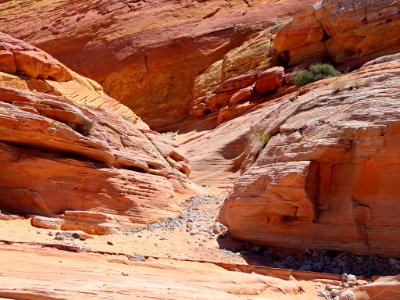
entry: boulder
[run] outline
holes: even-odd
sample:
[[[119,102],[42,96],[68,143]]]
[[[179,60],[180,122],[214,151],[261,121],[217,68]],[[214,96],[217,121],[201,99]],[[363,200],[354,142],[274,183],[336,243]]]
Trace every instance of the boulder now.
[[[280,67],[274,67],[264,71],[258,74],[254,89],[257,94],[262,94],[273,91],[281,87],[284,79],[284,68],[279,66]]]
[[[234,94],[232,96],[229,101],[229,105],[232,105],[240,102],[244,100],[250,99],[253,95],[253,86],[251,86],[241,89]]]

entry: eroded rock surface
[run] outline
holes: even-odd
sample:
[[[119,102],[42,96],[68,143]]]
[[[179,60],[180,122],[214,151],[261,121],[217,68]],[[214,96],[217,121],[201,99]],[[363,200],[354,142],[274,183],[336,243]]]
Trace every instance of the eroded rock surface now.
[[[167,125],[178,123],[189,115],[190,105],[193,99],[191,93],[195,77],[202,73],[213,63],[221,59],[230,50],[239,46],[255,33],[278,23],[278,18],[292,15],[315,1],[309,0],[300,2],[271,0],[197,1],[95,1],[74,2],[68,1],[24,1],[7,1],[0,3],[0,20],[3,25],[2,30],[42,48],[74,70],[99,82],[108,94],[131,108],[153,128],[162,128]],[[229,59],[225,62],[230,66],[227,70],[227,74],[236,69],[241,63]],[[263,44],[259,44],[258,53],[265,55]]]
[[[292,65],[306,61],[319,61],[328,57],[335,63],[342,64],[357,60],[366,60],[386,54],[397,53],[400,49],[400,38],[398,31],[400,24],[400,2],[388,0],[378,1],[352,1],[324,0],[315,3],[313,7],[305,10],[294,16],[290,24],[278,32],[274,42],[275,47],[282,62]]]
[[[208,263],[176,261],[172,260],[159,260],[150,258],[146,261],[129,261],[126,256],[102,256],[97,254],[79,253],[73,253],[35,246],[0,244],[0,261],[3,265],[2,271],[8,275],[0,277],[0,297],[15,299],[91,299],[107,298],[128,299],[140,298],[147,299],[263,299],[304,299],[299,285],[295,282],[258,274],[248,274],[240,272],[229,271],[216,265]],[[310,294],[308,299],[316,300],[318,296]],[[39,277],[38,270],[43,270]]]
[[[20,50],[28,66],[23,65],[15,69],[5,67],[9,60],[7,56],[0,57],[1,71],[8,71],[16,74],[0,72],[0,160],[2,167],[0,178],[0,208],[13,213],[61,216],[63,222],[60,226],[64,229],[81,229],[88,232],[102,234],[117,231],[129,224],[147,224],[179,213],[179,206],[190,185],[186,175],[190,172],[186,158],[172,147],[172,143],[153,132],[128,109],[103,93],[101,89],[90,81],[74,74],[49,55],[23,42],[6,35],[0,35],[2,47],[14,55]],[[122,117],[110,111],[98,107],[110,108],[124,116]],[[76,103],[88,104],[88,100],[92,106],[81,106]],[[35,70],[28,71],[28,67]]]
[[[399,255],[400,249],[397,242],[400,237],[398,217],[400,209],[397,199],[400,192],[397,185],[400,162],[398,147],[400,142],[399,117],[400,108],[398,83],[400,79],[400,55],[379,58],[367,64],[360,70],[340,78],[328,80],[322,88],[306,88],[309,92],[297,97],[292,95],[273,111],[266,113],[256,121],[253,132],[261,135],[260,143],[247,148],[247,157],[242,166],[245,171],[237,181],[232,192],[225,201],[220,217],[235,237],[266,245],[297,248],[315,248],[345,250],[366,254]]]

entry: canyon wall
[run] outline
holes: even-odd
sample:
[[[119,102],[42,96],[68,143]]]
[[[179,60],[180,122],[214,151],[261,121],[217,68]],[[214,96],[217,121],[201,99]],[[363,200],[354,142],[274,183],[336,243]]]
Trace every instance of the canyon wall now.
[[[326,59],[338,64],[352,63],[357,65],[375,57],[400,52],[400,37],[398,33],[400,25],[400,3],[396,1],[385,0],[377,1],[323,0],[316,2],[313,6],[296,15],[290,23],[278,33],[274,41],[275,47],[282,63],[293,65],[306,61],[320,61]]]
[[[195,1],[115,1],[26,1],[19,0],[0,2],[0,21],[3,25],[1,30],[24,40],[46,51],[75,71],[100,82],[107,94],[133,109],[151,128],[160,129],[172,124],[176,124],[188,117],[191,104],[194,79],[208,68],[211,64],[220,59],[231,49],[239,46],[255,33],[279,23],[281,18],[292,15],[314,1],[309,0],[298,3],[291,1],[262,0],[246,1],[239,0]]]
[[[126,226],[149,223],[180,213],[179,204],[191,189],[187,177],[189,170],[186,158],[173,148],[169,140],[152,131],[129,109],[106,95],[98,85],[74,73],[49,55],[38,49],[1,32],[0,37],[0,160],[2,167],[0,178],[0,210],[14,213],[42,215],[62,218],[47,222],[54,228],[79,229],[100,234],[119,230]]]
[[[400,158],[398,149],[400,141],[399,120],[400,104],[399,99],[400,59],[398,55],[382,57],[367,64],[359,70],[339,78],[329,79],[309,86],[301,92],[286,96],[278,107],[254,121],[252,132],[260,136],[259,141],[248,146],[242,167],[244,172],[235,183],[233,191],[229,194],[219,216],[235,237],[264,245],[294,248],[313,248],[350,251],[367,254],[399,255],[400,249],[397,242],[400,237],[398,217],[400,210],[398,199],[400,191],[397,184],[400,171]]]

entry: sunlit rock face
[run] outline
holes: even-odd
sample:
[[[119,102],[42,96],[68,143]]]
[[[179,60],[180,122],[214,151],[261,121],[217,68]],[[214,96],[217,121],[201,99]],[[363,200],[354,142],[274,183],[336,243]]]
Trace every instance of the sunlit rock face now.
[[[323,87],[309,88],[309,92],[300,96],[291,96],[272,111],[267,112],[254,122],[253,132],[269,138],[250,144],[246,151],[247,155],[242,166],[244,172],[235,183],[233,191],[229,194],[219,216],[235,237],[266,245],[295,248],[317,248],[343,250],[361,253],[388,255],[399,255],[400,249],[397,242],[400,234],[398,216],[400,212],[399,195],[400,153],[398,149],[400,141],[400,93],[398,87],[400,79],[400,58],[399,54],[380,58],[367,64],[357,71],[336,79],[331,79],[329,84]]]

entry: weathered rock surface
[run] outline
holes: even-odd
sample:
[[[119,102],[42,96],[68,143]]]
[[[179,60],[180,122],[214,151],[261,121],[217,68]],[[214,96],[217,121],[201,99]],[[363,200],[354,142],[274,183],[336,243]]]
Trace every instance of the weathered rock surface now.
[[[124,256],[113,256],[107,257],[96,254],[82,253],[73,253],[35,246],[0,244],[0,263],[2,263],[2,275],[0,279],[0,297],[16,299],[98,299],[104,298],[131,299],[135,298],[152,299],[266,299],[304,299],[299,286],[295,281],[289,281],[263,275],[229,271],[213,264],[207,263],[149,259],[143,262],[139,261],[130,261]],[[307,299],[318,299],[316,295],[311,294]],[[43,270],[39,276],[37,270]]]
[[[131,108],[153,128],[161,128],[166,125],[178,123],[189,115],[190,105],[193,99],[191,95],[194,79],[213,63],[221,59],[229,50],[239,46],[255,33],[276,24],[279,18],[292,15],[315,1],[309,0],[296,3],[287,0],[215,1],[161,1],[157,0],[145,1],[97,1],[93,0],[81,2],[61,1],[26,1],[18,0],[0,2],[0,19],[3,31],[38,46],[52,55],[74,70],[99,82],[108,94]],[[225,76],[231,77],[237,68],[246,69],[255,67],[257,63],[251,61],[232,59],[228,57],[225,62],[227,67]],[[264,44],[260,41],[256,52],[260,54],[258,59],[265,57]]]
[[[316,3],[313,7],[294,16],[293,20],[288,25],[278,32],[273,42],[282,62],[292,65],[306,61],[319,61],[327,57],[335,63],[341,64],[364,59],[364,63],[368,59],[386,54],[397,53],[400,49],[400,37],[398,33],[400,25],[400,2],[388,0],[378,1],[352,1],[324,0]]]
[[[400,141],[399,125],[400,97],[398,86],[400,79],[400,58],[399,54],[380,58],[367,64],[359,70],[343,77],[326,81],[327,86],[317,87],[298,97],[292,94],[273,111],[264,113],[262,117],[254,121],[253,133],[261,135],[260,143],[247,147],[247,156],[243,164],[244,173],[236,182],[233,191],[227,198],[220,215],[221,219],[235,237],[264,245],[297,248],[312,248],[344,250],[360,253],[398,256],[400,252],[398,241],[400,236],[398,216],[400,212],[398,197],[400,193],[397,183],[400,172],[400,158],[398,148]]]
[[[354,300],[394,300],[400,298],[400,275],[396,275],[398,276],[384,277],[378,279],[372,283],[354,288],[345,292],[341,293],[339,300],[346,300],[350,299],[349,294],[354,296]]]
[[[0,160],[2,167],[0,178],[0,208],[10,212],[51,216],[57,215],[64,219],[62,229],[79,229],[93,233],[103,234],[120,229],[129,224],[147,224],[178,213],[182,196],[186,194],[190,185],[186,175],[190,172],[185,157],[174,149],[170,143],[153,132],[128,109],[111,98],[105,96],[100,87],[70,71],[49,55],[23,42],[1,34],[0,45],[15,55],[18,48],[29,65],[25,69],[23,64],[15,70],[15,74],[0,72]],[[102,109],[95,106],[113,109],[123,114],[123,118],[110,111]],[[8,58],[0,57],[0,65],[5,66]],[[90,100],[91,106],[80,106],[76,103],[85,103]],[[11,69],[3,67],[2,72]],[[47,78],[66,81],[55,81]]]

